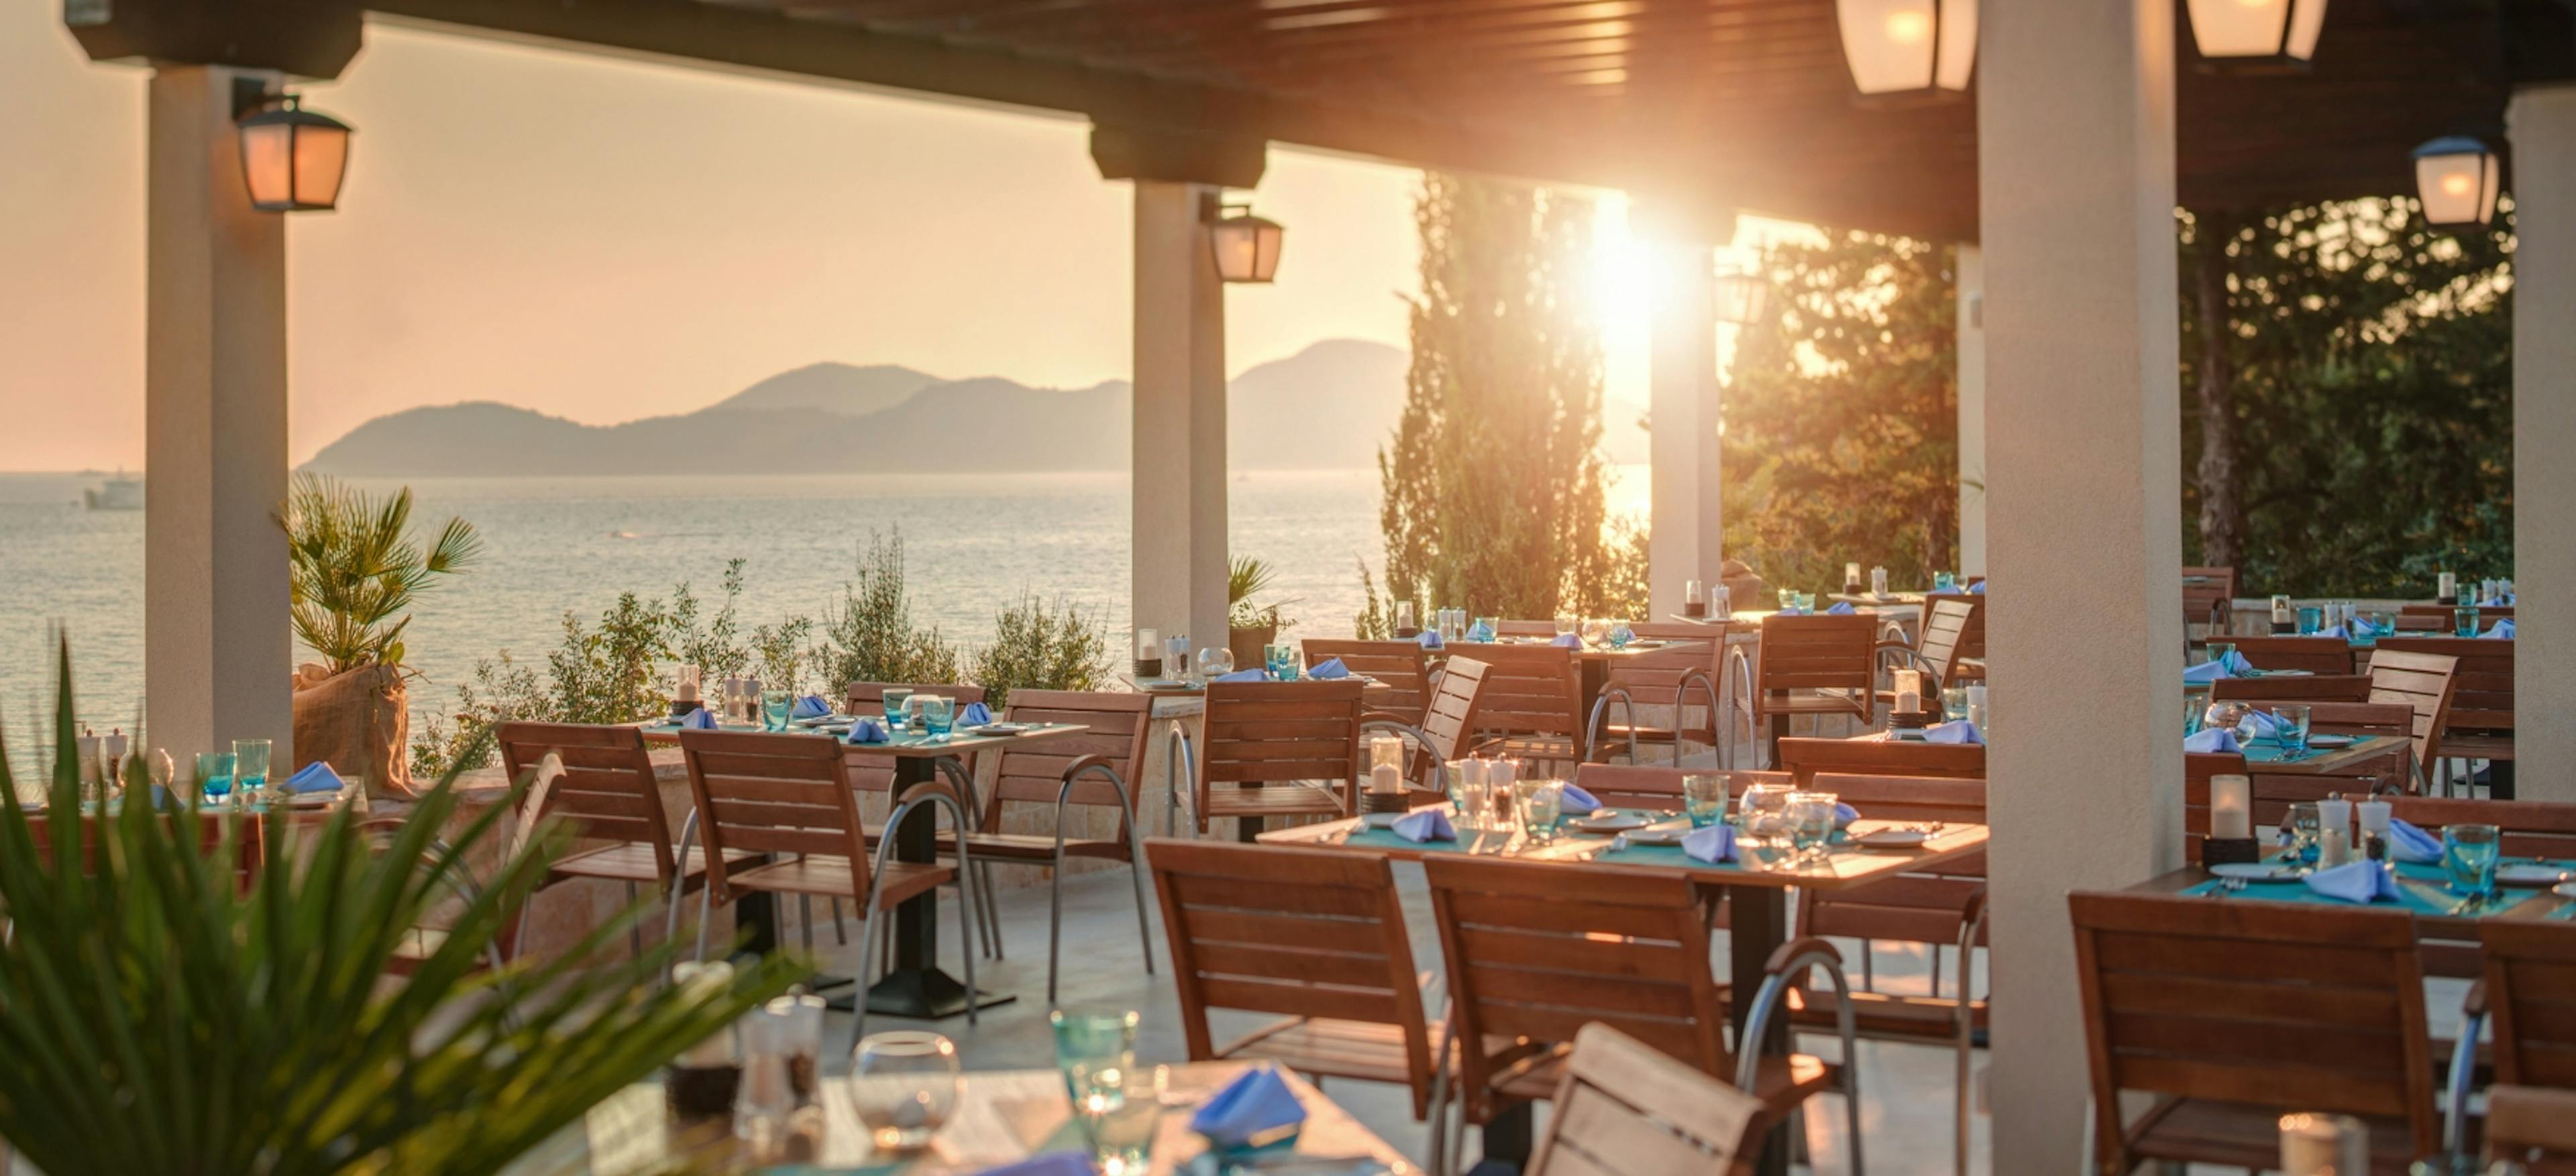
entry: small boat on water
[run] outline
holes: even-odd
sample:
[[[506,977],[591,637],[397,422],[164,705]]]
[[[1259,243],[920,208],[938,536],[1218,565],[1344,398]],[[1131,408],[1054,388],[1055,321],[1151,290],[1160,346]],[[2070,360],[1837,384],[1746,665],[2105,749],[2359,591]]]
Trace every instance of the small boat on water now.
[[[138,478],[128,478],[120,471],[100,487],[83,491],[85,503],[90,510],[140,510],[144,508],[144,482]]]

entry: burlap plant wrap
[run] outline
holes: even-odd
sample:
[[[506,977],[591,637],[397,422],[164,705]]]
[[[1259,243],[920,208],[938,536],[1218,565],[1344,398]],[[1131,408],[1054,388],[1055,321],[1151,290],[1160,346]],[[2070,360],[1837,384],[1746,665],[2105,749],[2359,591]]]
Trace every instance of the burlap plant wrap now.
[[[383,666],[363,666],[332,676],[321,665],[308,663],[296,671],[292,707],[296,768],[325,761],[347,781],[363,780],[370,799],[408,799],[413,797],[407,762],[408,735],[407,690],[400,670]]]

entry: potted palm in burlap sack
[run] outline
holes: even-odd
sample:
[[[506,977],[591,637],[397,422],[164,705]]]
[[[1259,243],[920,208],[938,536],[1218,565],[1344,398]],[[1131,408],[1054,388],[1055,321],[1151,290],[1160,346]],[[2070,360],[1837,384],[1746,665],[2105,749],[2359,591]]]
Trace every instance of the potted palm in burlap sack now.
[[[290,537],[292,624],[299,641],[322,659],[296,670],[293,700],[294,767],[325,761],[345,779],[363,779],[370,797],[410,796],[406,675],[403,636],[411,603],[440,577],[464,569],[479,555],[479,540],[470,523],[452,517],[426,545],[409,534],[412,493],[407,487],[381,500],[316,474],[298,476],[279,520]]]

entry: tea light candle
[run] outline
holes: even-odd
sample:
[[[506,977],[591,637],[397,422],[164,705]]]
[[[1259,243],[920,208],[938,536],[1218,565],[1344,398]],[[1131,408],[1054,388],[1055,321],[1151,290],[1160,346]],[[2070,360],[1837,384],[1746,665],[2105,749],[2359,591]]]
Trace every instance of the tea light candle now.
[[[1844,582],[1848,589],[1857,589],[1861,582],[1861,567],[1856,561],[1846,563]]]
[[[2221,774],[2210,777],[2211,834],[2215,839],[2240,840],[2251,838],[2250,811],[2250,777],[2242,774]]]
[[[1161,644],[1157,630],[1152,628],[1138,628],[1136,632],[1136,657],[1141,660],[1152,660],[1160,655]]]
[[[1402,791],[1402,765],[1405,749],[1403,740],[1398,736],[1381,734],[1371,737],[1371,751],[1370,786],[1373,792],[1386,794]]]
[[[2281,1162],[2280,1169],[2285,1176],[2333,1176],[2369,1172],[2367,1126],[2359,1120],[2348,1116],[2300,1113],[2285,1116],[2279,1121]]]
[[[1874,595],[1883,596],[1887,595],[1888,587],[1888,576],[1887,569],[1882,566],[1872,567],[1870,575],[1871,590]]]
[[[2457,595],[2457,578],[2455,573],[2446,571],[2439,573],[2437,581],[2437,600],[2444,602],[2456,601]]]

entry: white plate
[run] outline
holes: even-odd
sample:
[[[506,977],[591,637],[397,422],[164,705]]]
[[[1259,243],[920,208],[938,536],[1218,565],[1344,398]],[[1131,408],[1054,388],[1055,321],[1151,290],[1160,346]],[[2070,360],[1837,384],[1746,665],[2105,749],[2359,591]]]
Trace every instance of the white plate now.
[[[1931,835],[1921,830],[1902,828],[1887,828],[1872,831],[1853,838],[1855,844],[1868,848],[1919,848],[1930,840]]]
[[[2552,888],[2553,893],[2576,900],[2576,882],[2564,882]]]
[[[2496,880],[2499,885],[2516,886],[2554,886],[2567,881],[2576,875],[2561,867],[2527,863],[2502,864],[2496,870]]]
[[[2226,863],[2209,866],[2208,871],[2217,877],[2241,879],[2252,881],[2285,881],[2294,880],[2300,876],[2297,868],[2287,865],[2267,862],[2263,863]]]
[[[1629,843],[1637,845],[1679,845],[1684,837],[1693,831],[1687,827],[1637,829],[1626,834]]]
[[[2311,749],[2334,749],[2352,746],[2356,741],[2356,737],[2341,735],[2312,735],[2307,742]]]
[[[1585,832],[1602,833],[1613,833],[1643,828],[1648,822],[1643,818],[1629,813],[1607,812],[1579,818],[1573,822],[1575,827]]]
[[[1006,722],[996,722],[965,729],[974,734],[989,736],[1010,736],[1022,734],[1034,728],[1030,724]]]

